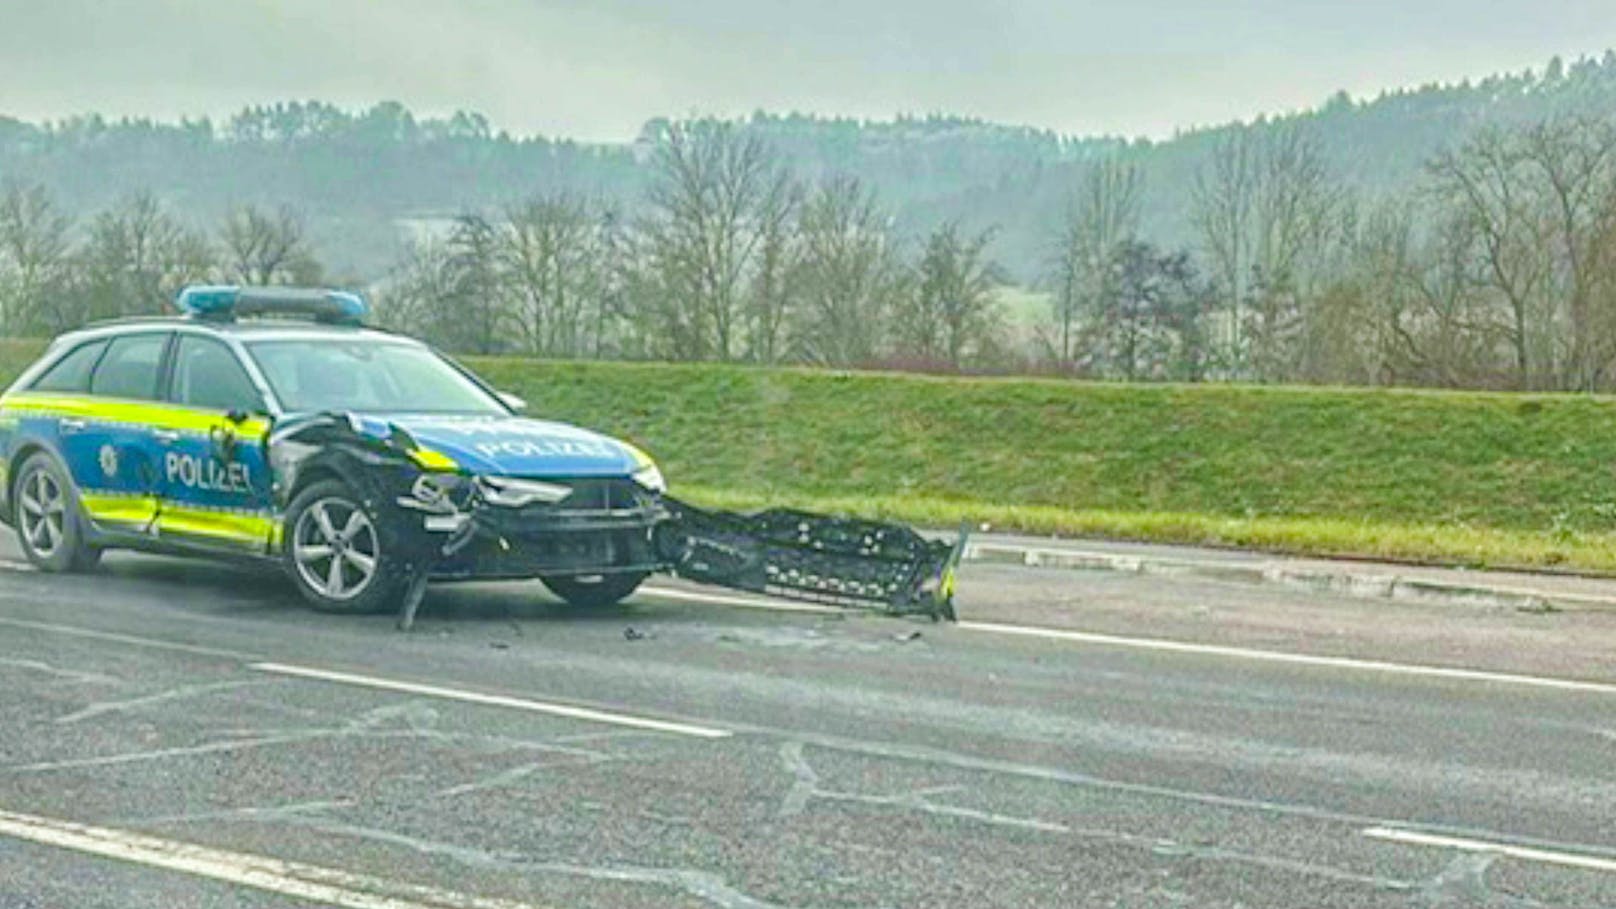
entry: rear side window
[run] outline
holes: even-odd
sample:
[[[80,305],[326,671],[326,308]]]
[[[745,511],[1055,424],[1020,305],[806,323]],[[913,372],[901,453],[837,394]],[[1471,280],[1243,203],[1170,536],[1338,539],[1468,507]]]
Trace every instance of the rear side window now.
[[[30,390],[37,391],[65,393],[83,393],[89,390],[92,370],[108,343],[104,340],[85,343],[72,350],[50,367],[31,384]]]
[[[168,338],[168,334],[140,334],[113,339],[91,375],[90,392],[95,395],[134,399],[156,399],[158,395],[158,379],[163,350]]]

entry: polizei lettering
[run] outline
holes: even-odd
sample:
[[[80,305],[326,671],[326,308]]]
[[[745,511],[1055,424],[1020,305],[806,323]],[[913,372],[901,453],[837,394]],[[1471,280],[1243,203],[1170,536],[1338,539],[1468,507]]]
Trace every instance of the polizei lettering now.
[[[609,446],[588,441],[557,439],[507,439],[503,440],[477,443],[475,447],[487,457],[507,456],[516,457],[548,457],[563,456],[593,458],[612,458],[616,452]]]
[[[165,468],[168,482],[200,490],[245,494],[250,491],[248,468],[244,463],[234,462],[223,465],[212,459],[170,451],[165,456]]]

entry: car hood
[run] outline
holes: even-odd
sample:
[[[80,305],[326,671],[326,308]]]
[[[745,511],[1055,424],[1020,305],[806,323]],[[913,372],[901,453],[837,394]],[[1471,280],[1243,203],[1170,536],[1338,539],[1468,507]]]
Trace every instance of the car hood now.
[[[362,431],[385,438],[395,426],[412,436],[422,447],[452,460],[460,469],[476,474],[522,477],[586,477],[629,476],[651,462],[647,457],[632,446],[603,435],[563,423],[516,416],[405,415],[399,414],[376,415],[354,414]]]

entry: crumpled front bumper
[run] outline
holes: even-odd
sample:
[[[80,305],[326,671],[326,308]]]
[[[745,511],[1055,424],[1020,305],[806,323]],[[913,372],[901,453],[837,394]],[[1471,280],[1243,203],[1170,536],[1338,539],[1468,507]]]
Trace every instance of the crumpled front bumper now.
[[[617,573],[650,573],[666,567],[653,548],[653,530],[671,517],[657,495],[623,480],[556,480],[569,491],[564,501],[495,501],[491,488],[475,480],[457,496],[424,497],[414,493],[398,497],[397,503],[417,529],[428,535],[432,577],[439,579],[489,579]]]
[[[443,500],[428,510],[420,500],[398,499],[430,532],[429,572],[434,579],[526,578],[540,576],[668,572],[700,583],[812,602],[953,620],[955,574],[965,541],[964,531],[955,541],[929,540],[903,525],[778,509],[748,514],[700,508],[636,486],[629,488],[602,480],[558,503],[531,503],[521,507],[495,504],[475,488],[461,501]]]
[[[656,527],[657,549],[675,574],[695,581],[817,603],[878,609],[893,614],[919,614],[954,621],[953,598],[956,572],[967,539],[963,528],[955,541],[928,540],[909,527],[899,524],[829,516],[788,509],[774,509],[751,514],[702,509],[665,497],[673,519]]]

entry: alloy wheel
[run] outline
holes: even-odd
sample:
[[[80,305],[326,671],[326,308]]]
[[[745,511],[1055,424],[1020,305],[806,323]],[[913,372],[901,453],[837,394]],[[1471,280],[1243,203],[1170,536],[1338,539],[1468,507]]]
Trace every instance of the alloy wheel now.
[[[67,498],[61,484],[46,469],[38,469],[24,479],[18,498],[21,528],[30,546],[39,557],[47,559],[54,555],[62,544],[65,533]]]
[[[352,599],[366,590],[374,580],[380,555],[380,546],[374,525],[362,509],[352,502],[332,497],[317,500],[304,509],[295,525],[292,542],[294,563],[304,583],[323,598],[338,601]]]

